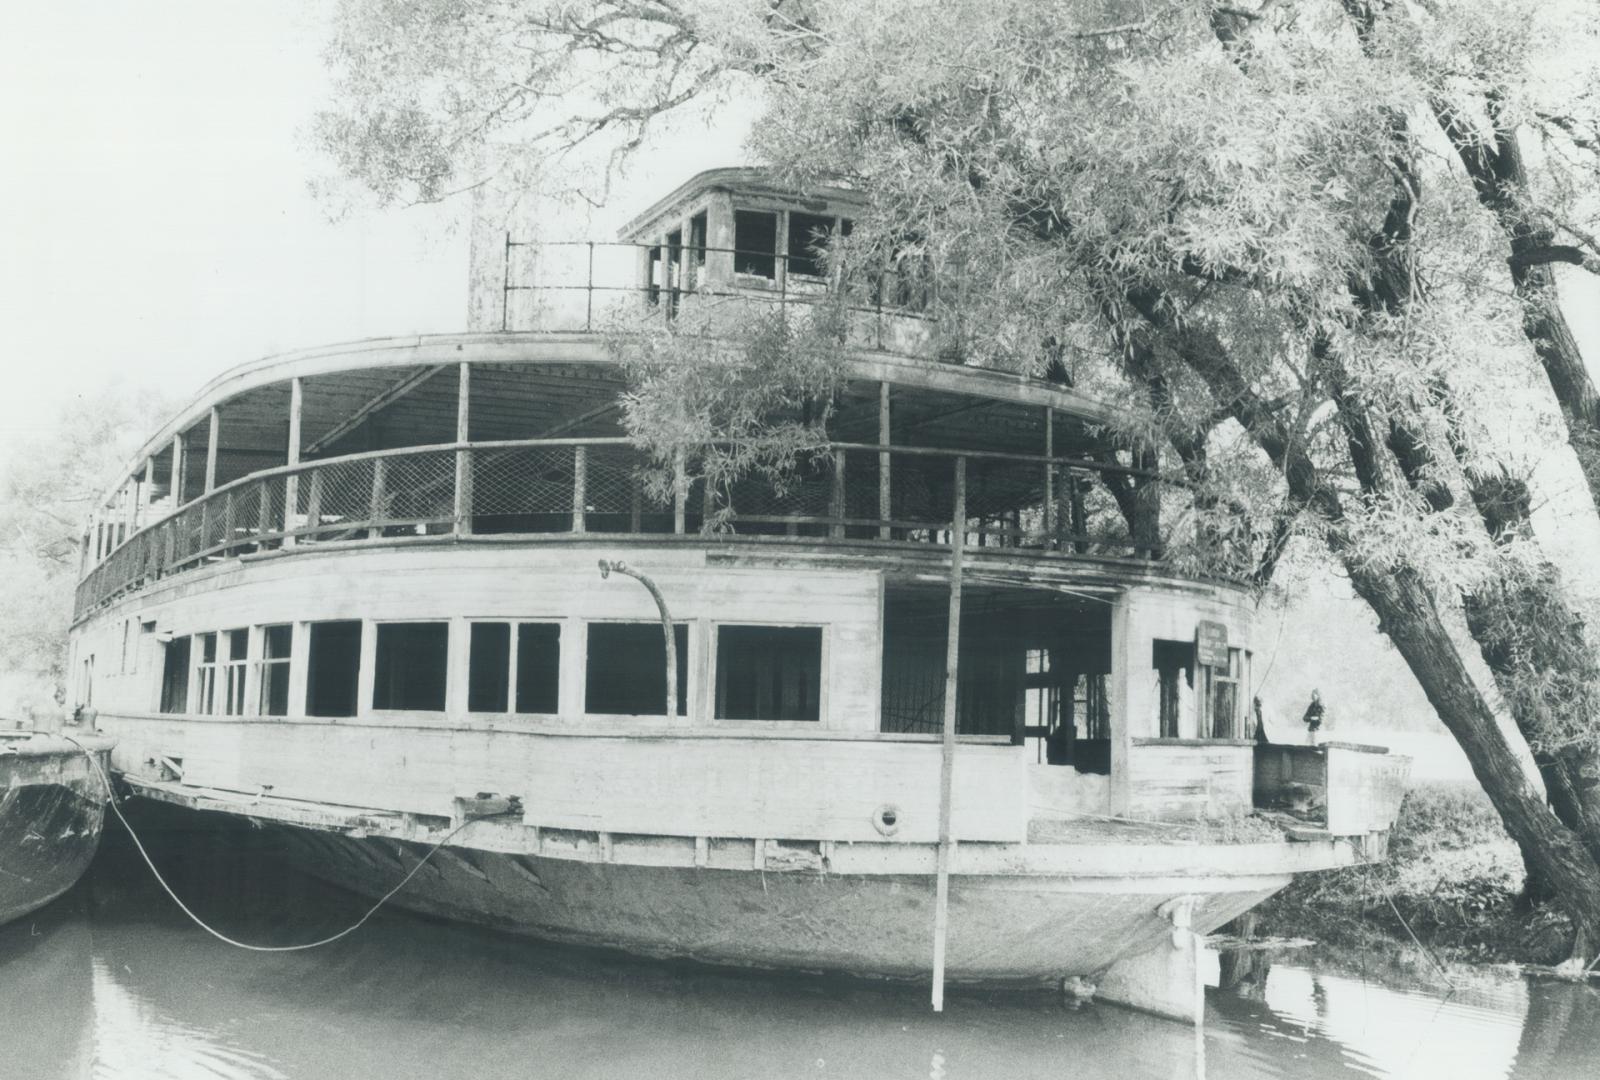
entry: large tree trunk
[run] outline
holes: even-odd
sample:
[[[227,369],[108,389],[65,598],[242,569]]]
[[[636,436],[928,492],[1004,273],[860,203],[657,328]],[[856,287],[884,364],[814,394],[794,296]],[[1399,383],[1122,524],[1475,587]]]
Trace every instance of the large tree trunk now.
[[[1527,860],[1554,889],[1573,920],[1581,942],[1600,941],[1600,867],[1576,834],[1557,819],[1522,767],[1518,756],[1469,674],[1429,594],[1417,575],[1407,568],[1388,574],[1377,572],[1360,560],[1343,560],[1355,591],[1378,613],[1380,625],[1406,661],[1438,715],[1461,746],[1477,778]]]
[[[1381,631],[1389,635],[1440,718],[1461,746],[1476,776],[1529,865],[1554,887],[1574,923],[1580,945],[1600,940],[1600,865],[1574,831],[1558,820],[1523,768],[1520,757],[1464,663],[1428,590],[1415,570],[1403,564],[1393,570],[1378,569],[1352,551],[1338,492],[1323,479],[1309,455],[1243,378],[1220,338],[1195,323],[1178,323],[1154,289],[1131,294],[1129,299],[1155,329],[1167,337],[1174,353],[1206,383],[1216,401],[1226,407],[1280,470],[1294,502],[1314,509],[1329,524],[1324,535],[1331,551],[1341,560],[1355,590],[1377,614]],[[1363,489],[1379,493],[1389,481],[1381,455],[1388,452],[1387,442],[1374,435],[1365,408],[1347,399],[1340,402],[1339,415]]]

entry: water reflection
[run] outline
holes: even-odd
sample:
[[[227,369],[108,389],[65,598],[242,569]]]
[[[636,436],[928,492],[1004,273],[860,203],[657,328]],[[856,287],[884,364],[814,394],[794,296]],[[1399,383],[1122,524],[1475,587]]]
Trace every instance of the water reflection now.
[[[1052,996],[953,994],[942,1018],[929,1014],[924,990],[815,979],[784,979],[661,966],[539,944],[394,912],[383,914],[338,946],[306,953],[259,955],[229,949],[193,929],[150,884],[109,831],[111,844],[82,887],[38,916],[0,930],[0,1075],[34,1078],[219,1078],[223,1080],[647,1076],[726,1080],[749,1077],[1103,1077],[1318,1078],[1439,1076],[1528,1080],[1600,1074],[1600,995],[1582,988],[1515,984],[1442,996],[1381,989],[1358,979],[1278,964],[1260,981],[1257,997],[1212,993],[1203,1043],[1182,1026],[1102,1005],[1074,1011]],[[156,856],[171,862],[177,886],[223,929],[251,940],[286,942],[316,937],[360,912],[360,901],[284,870],[261,833],[171,839]]]

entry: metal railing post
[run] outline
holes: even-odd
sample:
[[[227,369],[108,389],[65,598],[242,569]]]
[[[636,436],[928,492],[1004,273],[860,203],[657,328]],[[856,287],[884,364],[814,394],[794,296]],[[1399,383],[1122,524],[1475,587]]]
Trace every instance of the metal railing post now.
[[[680,535],[686,532],[686,508],[687,492],[686,463],[684,454],[681,450],[675,453],[673,465],[673,483],[674,493],[673,497],[674,533]]]
[[[580,445],[573,448],[573,487],[571,532],[579,533],[586,531],[586,482],[587,460],[586,447]]]
[[[384,516],[386,469],[387,462],[385,458],[380,457],[373,460],[374,468],[368,510],[369,527],[367,533],[369,538],[376,539],[382,537],[382,520]]]

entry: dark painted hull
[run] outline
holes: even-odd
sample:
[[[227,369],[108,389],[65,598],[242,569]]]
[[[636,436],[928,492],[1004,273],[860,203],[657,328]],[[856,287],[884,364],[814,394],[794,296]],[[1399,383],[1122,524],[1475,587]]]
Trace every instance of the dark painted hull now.
[[[0,753],[0,925],[21,917],[54,900],[79,880],[95,854],[103,825],[104,785],[81,751],[65,747],[57,752]]]

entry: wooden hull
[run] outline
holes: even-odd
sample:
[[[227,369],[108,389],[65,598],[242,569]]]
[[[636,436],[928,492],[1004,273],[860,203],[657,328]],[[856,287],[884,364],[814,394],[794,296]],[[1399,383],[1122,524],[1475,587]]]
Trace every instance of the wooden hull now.
[[[104,785],[82,752],[59,738],[51,738],[42,747],[37,739],[21,742],[18,749],[0,755],[0,925],[19,918],[54,900],[78,881],[96,852],[103,823]]]
[[[392,902],[408,909],[533,937],[715,965],[828,972],[895,979],[926,979],[932,967],[933,879],[921,874],[846,874],[811,871],[771,872],[593,862],[451,847],[439,851]],[[1070,975],[1092,976],[1120,959],[1153,950],[1174,930],[1158,908],[1184,897],[1195,897],[1191,927],[1205,933],[1255,905],[1288,883],[1288,874],[1186,879],[1084,878],[1067,875],[961,875],[952,880],[948,978],[954,982],[988,985],[1042,984]],[[428,845],[375,837],[360,838],[312,829],[284,828],[283,833],[294,861],[313,874],[374,898],[387,892],[428,851]]]

